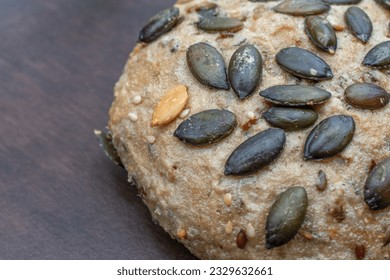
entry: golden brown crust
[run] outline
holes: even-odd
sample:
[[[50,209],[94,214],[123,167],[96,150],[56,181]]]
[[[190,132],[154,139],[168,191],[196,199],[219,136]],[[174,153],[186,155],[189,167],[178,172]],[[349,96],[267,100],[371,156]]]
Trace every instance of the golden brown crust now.
[[[115,87],[115,100],[111,108],[109,126],[114,138],[114,143],[129,174],[130,178],[134,177],[154,218],[172,237],[176,238],[200,258],[209,259],[355,259],[355,247],[365,245],[367,259],[388,259],[390,255],[390,246],[382,247],[386,227],[390,222],[390,210],[370,211],[363,201],[363,186],[372,160],[378,161],[390,155],[390,106],[374,111],[358,110],[347,104],[343,97],[344,89],[355,82],[373,82],[389,91],[390,87],[389,72],[360,66],[365,54],[375,45],[387,39],[389,13],[370,0],[364,0],[360,5],[372,19],[374,28],[373,36],[365,46],[346,29],[337,33],[339,46],[334,56],[316,49],[309,41],[303,29],[303,18],[274,13],[271,8],[279,2],[253,3],[245,0],[211,1],[180,1],[177,5],[185,19],[180,25],[154,42],[147,45],[137,45],[126,64],[123,74]],[[303,161],[303,144],[311,128],[287,134],[286,146],[279,159],[263,170],[253,175],[239,178],[223,176],[223,171],[226,160],[232,151],[247,138],[269,127],[263,119],[259,119],[247,131],[240,128],[254,116],[258,117],[268,106],[257,93],[262,89],[281,84],[293,84],[301,82],[281,69],[275,62],[275,55],[280,49],[292,46],[302,47],[310,50],[328,62],[334,72],[334,79],[315,84],[333,93],[331,100],[316,108],[320,116],[318,122],[327,117],[337,114],[351,115],[356,121],[356,132],[351,144],[338,156],[319,162]],[[196,42],[208,42],[221,52],[227,64],[232,54],[243,42],[256,45],[264,59],[263,80],[255,94],[246,100],[239,102],[232,90],[226,91],[207,88],[198,82],[191,74],[186,63],[186,49]],[[172,136],[182,119],[178,118],[166,126],[150,127],[153,111],[157,103],[166,92],[180,83],[188,87],[189,100],[187,106],[193,114],[207,109],[224,108],[236,114],[239,125],[231,135],[219,143],[202,148],[195,148],[185,145]],[[292,186],[304,186],[310,199],[306,219],[300,233],[286,245],[270,250],[265,249],[265,222],[268,211],[277,194]],[[216,2],[223,14],[246,19],[243,30],[222,39],[219,34],[210,34],[199,31],[193,23],[199,19],[191,7],[205,2]],[[329,187],[323,192],[319,192],[315,186],[319,169],[326,173]],[[235,238],[241,230],[247,231],[248,241],[244,249],[238,249]],[[348,6],[333,6],[329,14],[334,18],[340,19]],[[141,96],[143,101],[136,105],[133,101],[135,96]],[[172,46],[178,46],[177,50],[171,52]],[[303,80],[301,84],[312,84]]]

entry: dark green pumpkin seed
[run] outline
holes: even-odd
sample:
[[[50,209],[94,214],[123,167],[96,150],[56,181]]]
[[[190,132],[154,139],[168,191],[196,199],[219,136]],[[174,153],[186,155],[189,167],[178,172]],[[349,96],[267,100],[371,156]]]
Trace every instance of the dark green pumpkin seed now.
[[[374,84],[368,83],[357,83],[348,87],[345,91],[345,100],[350,104],[355,107],[363,109],[379,109],[387,105],[390,101],[390,97],[388,92],[382,88]]]
[[[223,89],[228,90],[229,86],[227,79],[226,68],[225,62],[221,54],[212,46],[206,43],[200,42],[202,43],[197,43],[189,47],[187,51],[187,63],[191,72],[198,81],[207,86],[212,87],[219,89]]]
[[[241,100],[251,95],[260,83],[262,75],[262,58],[260,52],[252,45],[244,45],[235,51],[231,58],[229,66],[229,80],[232,87],[237,96]]]
[[[310,40],[314,43],[314,45],[323,50],[333,54],[335,53],[337,46],[337,37],[335,32],[332,26],[324,19],[318,16],[308,16],[305,20],[305,30],[308,35]]]
[[[201,20],[197,23],[197,27],[202,30],[208,32],[212,33],[217,32],[236,32],[242,29],[243,28],[243,24],[239,19],[227,17],[204,17],[200,19]]]
[[[328,118],[320,122],[310,133],[306,141],[304,149],[304,160],[322,159],[330,157],[335,155],[342,151],[352,140],[355,130],[355,123],[352,117],[344,115],[337,115]]]
[[[353,6],[347,9],[344,15],[346,23],[351,32],[360,40],[364,43],[368,41],[371,36],[373,28],[372,23],[369,17],[363,10],[358,7]]]
[[[151,42],[155,40],[162,35],[168,32],[178,23],[179,19],[180,10],[176,7],[172,7],[164,10],[160,12],[150,19],[148,23],[144,26],[140,32],[139,37],[139,41],[144,42]]]
[[[320,0],[285,0],[285,1],[281,3],[274,8],[275,11],[279,13],[287,14],[295,16],[303,16],[319,14],[328,11],[331,7],[326,3]]]
[[[324,0],[322,1],[331,5],[342,5],[357,4],[361,2],[363,0]]]
[[[286,71],[296,76],[308,79],[315,80],[328,80],[334,78],[330,67],[324,60],[307,50],[295,47],[291,47],[283,49],[276,54],[276,60],[280,67]]]
[[[275,107],[271,107],[269,110],[263,113],[263,116],[268,123],[272,126],[280,128],[286,131],[293,131],[302,129],[312,125],[318,118],[318,114],[314,110],[305,108],[295,108]]]
[[[389,67],[390,65],[390,41],[386,41],[377,45],[370,50],[365,57],[363,61],[363,65],[372,67],[376,67],[380,68]]]
[[[266,248],[269,249],[283,245],[289,242],[297,233],[301,227],[305,219],[308,205],[308,197],[305,189],[301,187],[292,187],[289,188],[278,196],[270,209],[266,223]]]
[[[364,187],[364,198],[366,203],[371,210],[378,210],[386,208],[390,205],[390,158],[387,158],[380,162],[379,162],[369,174]]]
[[[286,140],[285,134],[282,129],[274,128],[270,128],[255,135],[245,141],[235,149],[226,162],[224,174],[227,175],[247,175],[252,174],[264,167],[268,165],[278,157],[282,151]]]
[[[103,150],[106,155],[112,162],[121,167],[124,167],[118,154],[112,142],[112,135],[109,133],[105,133],[99,130],[94,130],[94,133],[97,138],[99,145]]]
[[[318,179],[319,181],[317,185],[316,183],[316,188],[320,191],[322,192],[323,191],[327,188],[327,179],[326,175],[323,170],[319,170],[318,175]]]
[[[201,146],[211,144],[219,141],[231,134],[237,124],[235,115],[231,111],[223,110],[211,109],[193,115],[181,123],[174,133],[177,138],[184,143],[196,146]]]
[[[376,2],[383,7],[388,10],[390,10],[390,0],[375,0],[375,2]]]
[[[289,106],[300,106],[315,105],[323,103],[332,97],[329,92],[314,86],[298,85],[281,85],[279,86],[274,86],[260,92],[260,96],[264,97],[266,100],[275,104]]]

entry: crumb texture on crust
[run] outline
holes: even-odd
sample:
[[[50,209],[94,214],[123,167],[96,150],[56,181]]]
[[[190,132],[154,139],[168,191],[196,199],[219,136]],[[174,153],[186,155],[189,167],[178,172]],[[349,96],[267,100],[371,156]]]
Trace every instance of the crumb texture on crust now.
[[[281,1],[256,3],[245,0],[214,1],[192,0],[180,0],[176,5],[184,19],[176,28],[148,45],[138,44],[130,56],[122,75],[115,87],[115,100],[110,110],[109,127],[113,135],[114,143],[131,179],[136,181],[142,197],[153,217],[172,237],[178,239],[197,256],[204,259],[355,259],[355,244],[365,245],[367,259],[390,259],[390,246],[382,247],[386,228],[390,223],[390,209],[370,211],[364,202],[362,189],[373,159],[377,162],[390,155],[390,105],[378,110],[361,110],[350,106],[344,99],[344,90],[355,82],[372,82],[390,91],[389,70],[379,70],[361,66],[362,61],[369,50],[379,43],[387,40],[390,13],[370,0],[364,0],[359,5],[371,18],[374,28],[372,38],[364,45],[345,28],[337,32],[338,48],[334,55],[318,50],[309,40],[304,31],[304,18],[275,13],[272,8]],[[296,132],[287,132],[286,145],[280,157],[266,168],[253,175],[242,177],[223,176],[225,163],[230,154],[240,143],[270,126],[260,116],[269,106],[258,92],[272,86],[285,84],[306,84],[315,85],[332,93],[332,99],[315,108],[319,115],[317,123],[331,115],[345,114],[353,117],[356,123],[356,132],[350,145],[339,155],[323,161],[303,161],[304,143],[312,127]],[[228,65],[233,52],[242,44],[249,43],[257,47],[263,58],[263,78],[254,95],[240,102],[233,91],[211,89],[201,84],[193,77],[186,63],[186,49],[197,42],[207,42],[219,50]],[[183,119],[178,117],[165,126],[150,127],[154,108],[167,91],[181,84],[187,86],[189,98],[184,119],[191,115],[207,109],[225,109],[235,113],[239,125],[230,136],[218,143],[200,148],[187,146],[172,135]],[[307,191],[309,202],[305,221],[299,233],[288,244],[269,250],[265,249],[265,224],[268,212],[277,195],[292,186],[303,186]],[[294,77],[280,68],[275,61],[275,54],[284,47],[298,46],[309,50],[321,57],[331,66],[334,75],[333,79],[316,83]],[[198,30],[194,24],[199,19],[193,7],[214,2],[219,6],[220,14],[243,19],[244,28],[232,36],[222,36],[218,33],[211,34]],[[340,26],[344,24],[343,15],[348,6],[333,6],[327,15]],[[327,180],[327,189],[320,193],[316,187],[319,170],[324,170]],[[236,237],[241,230],[246,230],[248,240],[244,249],[237,248]],[[248,130],[242,128],[249,120],[252,124]]]

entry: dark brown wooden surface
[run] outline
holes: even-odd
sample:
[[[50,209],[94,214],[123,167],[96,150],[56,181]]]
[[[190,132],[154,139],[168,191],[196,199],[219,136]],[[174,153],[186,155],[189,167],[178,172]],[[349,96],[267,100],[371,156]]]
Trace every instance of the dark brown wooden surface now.
[[[183,246],[174,240],[152,221],[150,214],[137,195],[136,189],[128,184],[125,171],[113,165],[100,150],[93,134],[93,128],[104,128],[107,122],[107,113],[111,103],[113,87],[120,74],[129,53],[134,46],[141,26],[156,12],[173,4],[172,0],[0,0],[0,169],[0,259],[183,259],[194,258]]]

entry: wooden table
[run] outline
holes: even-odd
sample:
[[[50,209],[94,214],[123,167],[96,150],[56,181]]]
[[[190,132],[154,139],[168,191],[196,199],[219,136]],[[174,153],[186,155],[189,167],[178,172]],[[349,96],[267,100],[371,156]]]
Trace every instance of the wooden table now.
[[[113,87],[120,74],[129,53],[136,43],[138,32],[147,20],[158,11],[173,4],[175,0],[33,0],[0,0],[0,132],[0,259],[190,259],[195,258],[183,246],[174,240],[152,221],[150,214],[137,195],[137,190],[127,182],[126,172],[112,164],[101,151],[93,133],[94,128],[103,129],[107,122],[107,113],[112,100]]]

